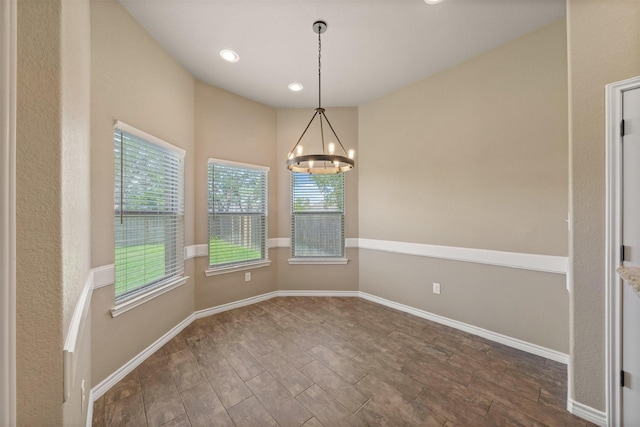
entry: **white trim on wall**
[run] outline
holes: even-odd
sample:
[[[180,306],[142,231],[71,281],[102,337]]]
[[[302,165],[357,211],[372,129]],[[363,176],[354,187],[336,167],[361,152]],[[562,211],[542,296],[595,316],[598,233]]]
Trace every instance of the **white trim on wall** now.
[[[600,411],[588,406],[575,401],[571,399],[567,399],[567,410],[574,415],[579,417],[592,423],[602,427],[607,426],[607,413]]]
[[[275,296],[282,297],[299,297],[303,296],[316,297],[359,297],[361,292],[357,291],[332,291],[318,290],[314,291],[296,290],[279,290]]]
[[[567,274],[568,268],[568,257],[499,251],[469,248],[443,246],[403,242],[358,238],[345,238],[346,247],[350,249],[363,249],[457,261],[477,263],[489,265],[561,274]],[[94,288],[114,284],[114,264],[96,268],[96,275]],[[208,257],[208,244],[197,244],[184,247],[184,259],[187,260],[198,257]],[[267,242],[269,248],[290,248],[290,238],[269,238]],[[567,279],[567,291],[571,282]]]
[[[562,274],[566,274],[568,257],[499,251],[483,249],[444,246],[414,243],[358,238],[358,248],[410,255],[484,264],[514,268]]]
[[[91,270],[75,306],[70,325],[68,330],[63,349],[63,375],[64,387],[63,400],[67,401],[72,391],[77,367],[77,359],[80,342],[84,329],[91,302],[92,293],[95,285],[94,280],[94,270]]]
[[[192,314],[175,326],[152,344],[106,378],[97,385],[91,389],[90,395],[94,400],[89,402],[89,405],[93,405],[94,402],[102,396],[112,387],[130,373],[149,357],[189,325],[195,320],[194,315]]]
[[[567,274],[568,257],[544,255],[458,247],[381,240],[360,238],[346,238],[345,243],[347,248],[357,248],[433,258],[476,263],[560,274]],[[268,248],[290,248],[290,238],[269,238],[268,243]],[[207,244],[195,245],[198,251],[194,253],[190,248],[189,257],[208,256]]]
[[[280,248],[278,247],[286,248],[290,247],[290,238],[269,238],[268,241],[268,247],[271,248]]]
[[[196,245],[185,246],[184,250],[185,252],[184,257],[185,261],[193,258],[198,257],[208,256],[208,248],[206,244],[200,244]]]
[[[195,320],[217,314],[226,311],[268,300],[275,297],[298,296],[329,297],[358,297],[414,315],[468,332],[503,344],[566,364],[569,355],[533,344],[440,316],[359,291],[315,291],[287,290],[271,292],[195,312],[189,316],[124,365],[111,374],[92,389],[90,395],[93,399],[98,399],[145,360],[188,326]],[[91,406],[94,400],[88,402]]]
[[[93,423],[92,424],[93,418],[93,408],[94,404],[93,404],[95,400],[93,396],[93,390],[92,388],[89,392],[88,400],[88,404],[86,420],[86,427],[92,427]]]
[[[94,280],[94,289],[97,289],[101,287],[110,285],[115,283],[115,264],[111,264],[92,269]]]
[[[476,263],[560,274],[567,274],[569,257],[500,251],[492,250],[434,245],[361,238],[346,238],[345,242],[347,248],[357,248],[433,258]],[[270,238],[269,243],[269,248],[281,248],[290,247],[290,238]]]
[[[1,95],[0,102],[0,425],[16,426],[17,413],[16,404],[16,270],[15,264],[16,242],[15,190],[16,174],[15,158],[16,152],[16,102],[17,2],[13,0],[0,2],[0,91]]]
[[[618,382],[621,369],[621,318],[622,314],[621,303],[621,291],[622,281],[616,270],[620,263],[620,248],[622,241],[622,142],[619,129],[620,123],[623,118],[622,103],[623,92],[629,90],[640,87],[640,76],[607,85],[605,97],[606,161],[606,210],[605,285],[606,289],[605,296],[606,392],[606,421],[608,425],[615,426],[621,424],[621,389]]]
[[[398,310],[447,326],[496,342],[536,355],[565,364],[569,362],[569,356],[564,353],[511,337],[458,321],[392,301],[360,291],[359,296],[364,299]]]

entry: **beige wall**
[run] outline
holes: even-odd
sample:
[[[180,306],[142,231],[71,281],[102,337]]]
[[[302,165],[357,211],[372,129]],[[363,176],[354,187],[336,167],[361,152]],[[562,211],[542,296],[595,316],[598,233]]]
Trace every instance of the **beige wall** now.
[[[87,281],[91,264],[90,143],[90,91],[91,65],[90,0],[85,0],[63,1],[61,20],[61,39],[63,47],[61,92],[62,104],[62,125],[61,166],[62,202],[61,217],[63,233],[62,242],[64,301],[64,337],[68,335],[71,318],[81,293]],[[63,408],[64,425],[86,425],[88,395],[91,384],[91,319],[85,319],[79,331],[73,362],[74,378],[68,399]],[[84,380],[85,386],[85,404],[82,395],[82,384]]]
[[[358,250],[348,248],[346,255],[349,260],[348,265],[289,265],[290,247],[277,248],[278,290],[358,290]],[[306,109],[279,109],[277,116],[277,157],[278,163],[276,171],[278,200],[277,201],[278,218],[277,225],[277,237],[290,238],[291,233],[290,206],[290,173],[285,166],[285,160],[315,111],[311,108]],[[327,108],[326,114],[338,136],[346,149],[352,148],[356,149],[356,168],[345,175],[345,233],[347,238],[357,238],[359,232],[358,219],[358,137],[358,109],[353,107]],[[301,143],[307,150],[314,149],[319,150],[321,145],[317,117]],[[325,134],[327,142],[333,140]]]
[[[569,296],[566,290],[564,275],[465,262],[391,253],[360,249],[360,260],[361,267],[360,275],[361,291],[458,321],[564,353],[569,352],[569,316],[568,312]],[[433,295],[432,282],[441,283],[441,295]]]
[[[90,69],[91,62],[90,41],[90,0],[64,1],[61,16],[61,41],[64,47],[61,64],[62,68],[61,92],[62,110],[61,178],[62,189],[61,193],[62,203],[61,219],[63,230],[62,249],[65,290],[64,295],[64,330],[66,335],[76,302],[87,279],[90,268],[91,221],[90,198]]]
[[[90,383],[90,335],[86,332],[78,338],[79,354],[76,360],[76,378],[70,399],[62,405],[63,376],[62,365],[62,348],[78,298],[88,277],[90,264],[89,145],[89,82],[90,76],[89,1],[59,2],[20,1],[18,5],[17,176],[17,359],[18,425],[83,425],[88,407],[81,405],[80,385],[83,379]]]
[[[565,25],[560,21],[457,66],[360,107],[360,237],[367,238],[551,255],[567,255],[567,95]]]
[[[17,222],[16,249],[17,263],[16,267],[17,405],[17,423],[22,426],[43,425],[48,420],[54,424],[62,424],[62,407],[60,400],[62,387],[63,299],[62,272],[61,185],[61,142],[60,138],[61,112],[60,82],[61,78],[61,42],[59,33],[61,4],[53,1],[45,3],[22,1],[18,3],[16,171],[16,212]],[[41,182],[47,182],[51,186],[43,186]]]
[[[276,157],[275,148],[276,124],[276,110],[266,106],[201,82],[196,82],[195,91],[195,130],[196,152],[195,181],[196,194],[195,213],[195,224],[196,240],[198,244],[206,244],[208,240],[208,159],[213,158],[270,167],[268,190],[268,229],[270,238],[275,236],[278,213],[276,186],[276,170],[281,164]],[[203,273],[208,267],[208,257],[196,258],[195,271],[197,279],[195,302],[196,310],[207,308],[235,301],[276,290],[275,250],[269,250],[269,256],[273,261],[271,266],[251,270],[252,278],[250,282],[244,282],[245,271],[207,277]]]
[[[606,84],[640,75],[640,3],[636,1],[603,1],[569,0],[567,10],[569,64],[571,153],[570,157],[571,179],[571,210],[573,229],[570,246],[572,257],[573,288],[571,303],[571,323],[572,333],[571,352],[572,372],[570,396],[578,402],[600,410],[605,410],[605,280],[604,276],[605,220],[605,104],[604,89]]]
[[[459,65],[359,108],[360,149],[359,204],[360,237],[364,238],[559,256],[567,256],[568,161],[566,29],[564,21],[559,21]],[[568,352],[568,297],[562,275],[458,263],[447,261],[360,250],[360,289],[458,320],[564,352]],[[442,285],[442,296],[433,296],[430,286],[435,281]],[[483,302],[474,310],[468,311],[470,301]]]
[[[115,120],[120,120],[186,150],[185,165],[185,245],[194,244],[194,124],[194,78],[166,53],[117,1],[101,1],[91,1],[91,69],[91,196],[92,242],[91,258],[93,268],[114,263],[114,191],[113,128]],[[117,318],[111,318],[109,310],[114,304],[114,285],[95,290],[92,302],[92,335],[99,338],[92,340],[92,386],[97,384],[193,312],[194,277],[193,260],[185,261],[185,274],[190,276],[188,283],[161,296]]]

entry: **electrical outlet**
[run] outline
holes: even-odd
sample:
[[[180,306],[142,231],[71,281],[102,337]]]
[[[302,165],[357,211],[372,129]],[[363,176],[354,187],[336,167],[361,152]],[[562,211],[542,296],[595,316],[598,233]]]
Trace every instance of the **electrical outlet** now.
[[[436,294],[440,294],[441,292],[441,285],[438,283],[433,283],[433,293]]]
[[[251,281],[251,272],[246,272],[245,275],[245,282],[247,282]]]
[[[81,385],[81,413],[83,413],[86,401],[86,394],[85,385],[85,381],[83,378]]]

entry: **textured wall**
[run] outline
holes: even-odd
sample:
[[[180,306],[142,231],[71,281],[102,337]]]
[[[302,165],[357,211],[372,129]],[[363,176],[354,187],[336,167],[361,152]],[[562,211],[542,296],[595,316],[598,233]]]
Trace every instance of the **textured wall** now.
[[[282,290],[358,290],[358,251],[348,249],[346,255],[349,260],[348,265],[289,265],[288,260],[291,256],[290,248],[279,248],[277,252],[278,274],[278,288]],[[277,224],[277,237],[289,238],[291,233],[290,200],[290,171],[284,166],[288,155],[312,116],[314,109],[279,109],[277,116],[277,140],[278,166],[276,171],[278,200],[277,207],[279,213]],[[359,230],[358,219],[358,171],[360,166],[358,148],[358,108],[342,107],[344,108],[327,108],[326,113],[333,127],[346,149],[353,147],[356,151],[356,168],[345,174],[345,232],[347,238],[358,237]],[[317,119],[307,133],[301,143],[309,153],[312,147],[319,149],[321,143]],[[325,140],[329,141],[334,139],[325,134]]]
[[[605,410],[605,280],[604,276],[605,222],[605,104],[604,89],[606,84],[626,79],[640,74],[640,3],[635,1],[601,1],[569,0],[567,11],[569,64],[571,155],[571,204],[573,229],[570,246],[572,257],[573,287],[571,305],[572,341],[571,346],[572,372],[570,396],[578,402],[600,410]]]
[[[201,82],[195,82],[195,127],[196,155],[195,178],[196,198],[195,221],[196,243],[206,244],[208,240],[208,162],[208,157],[270,167],[268,197],[268,227],[269,237],[277,237],[276,228],[278,213],[276,188],[278,168],[282,167],[282,163],[276,157],[275,147],[276,127],[276,110],[266,106]],[[202,309],[242,299],[276,290],[276,281],[275,250],[270,250],[269,255],[273,265],[252,270],[252,281],[244,282],[244,271],[206,277],[203,272],[208,268],[208,257],[203,257],[196,260],[195,273],[197,277],[196,296],[196,309]]]
[[[359,173],[360,237],[364,238],[559,256],[567,256],[568,156],[566,30],[564,21],[560,21],[359,108],[360,150],[361,167]],[[568,352],[568,298],[563,275],[458,263],[449,261],[360,250],[360,290],[564,352]],[[433,281],[442,284],[442,294],[436,297],[430,289]]]
[[[194,194],[194,78],[163,50],[117,1],[100,1],[91,1],[91,46],[92,50],[91,77],[91,177],[92,267],[113,264],[115,255],[114,244],[114,181],[113,128],[115,120],[120,120],[186,150],[185,165],[185,245],[194,244],[193,224]],[[188,283],[116,318],[111,318],[108,310],[114,306],[114,285],[95,290],[92,302],[92,337],[98,337],[92,341],[92,386],[97,384],[193,312],[194,277],[193,260],[185,261],[185,274],[191,277]]]
[[[61,216],[63,232],[62,239],[62,248],[64,279],[64,330],[66,334],[75,305],[88,276],[90,268],[90,238],[91,234],[90,187],[90,63],[91,59],[90,44],[90,0],[63,1],[61,36],[63,45],[61,86],[62,108],[62,144],[61,148],[62,176],[62,209]]]
[[[61,165],[62,183],[61,200],[62,244],[64,315],[64,337],[68,334],[70,321],[80,295],[88,278],[91,261],[90,241],[91,231],[90,190],[90,66],[91,62],[90,41],[90,0],[63,1],[61,20],[62,63],[61,87],[62,93],[61,140]],[[77,342],[74,367],[75,373],[74,382],[71,386],[71,393],[63,409],[64,425],[83,425],[87,414],[88,396],[91,383],[91,332],[90,319],[85,319],[85,323]],[[87,399],[83,406],[81,384],[85,380],[85,395]]]
[[[90,382],[90,337],[87,331],[79,339],[80,351],[77,357],[76,378],[69,401],[62,405],[62,348],[76,304],[88,276],[90,263],[89,152],[89,84],[90,76],[89,1],[59,2],[20,1],[18,5],[17,182],[17,332],[18,424],[28,426],[43,425],[84,424],[87,407],[81,405],[80,383],[85,379]]]
[[[62,404],[63,289],[61,285],[63,275],[61,213],[61,87],[61,2],[19,1],[18,6],[17,104],[16,154],[17,228],[16,244],[17,268],[16,310],[17,314],[16,332],[17,338],[17,421],[19,426],[62,425]]]

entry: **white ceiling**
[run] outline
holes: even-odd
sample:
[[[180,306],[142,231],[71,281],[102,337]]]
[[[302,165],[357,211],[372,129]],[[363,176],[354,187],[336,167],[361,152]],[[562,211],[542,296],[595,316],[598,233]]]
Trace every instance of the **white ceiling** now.
[[[317,71],[317,36],[312,29],[313,21],[325,20],[329,29],[322,36],[322,90],[323,106],[355,106],[379,97],[480,54],[561,18],[565,13],[565,0],[446,0],[436,5],[428,5],[422,0],[119,0],[168,52],[199,80],[273,107],[316,107],[318,102]],[[240,55],[240,62],[227,64],[219,55],[221,49],[232,49]],[[287,85],[294,81],[304,84],[304,90],[297,93],[288,90]]]

